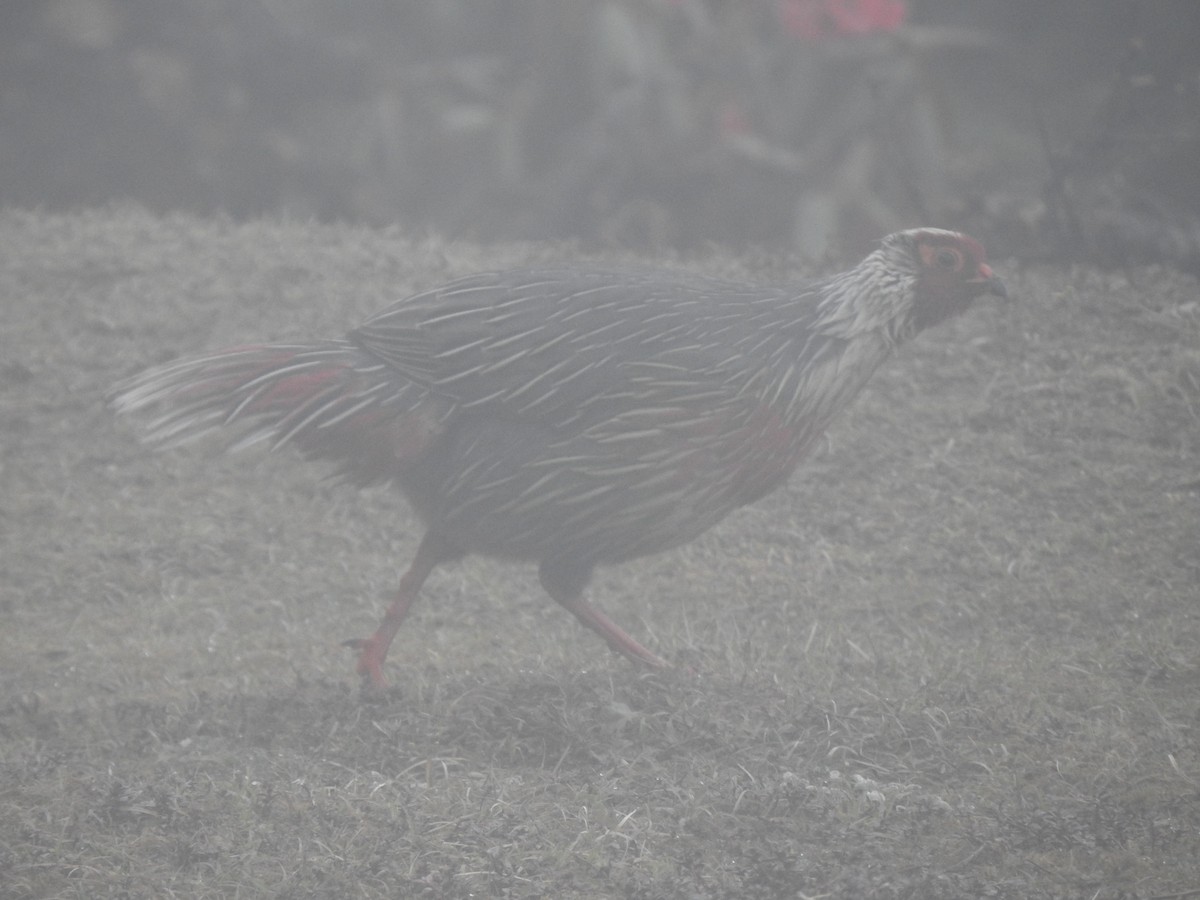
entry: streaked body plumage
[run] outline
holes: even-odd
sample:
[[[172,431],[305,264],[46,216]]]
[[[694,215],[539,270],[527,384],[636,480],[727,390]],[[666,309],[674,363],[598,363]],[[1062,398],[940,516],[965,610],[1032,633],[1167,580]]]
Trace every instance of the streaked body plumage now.
[[[657,552],[692,540],[734,509],[762,497],[786,480],[809,447],[900,342],[987,292],[1004,293],[975,242],[955,233],[924,229],[894,235],[860,265],[832,278],[799,285],[757,287],[662,271],[622,272],[573,268],[517,270],[474,275],[395,303],[341,339],[310,344],[247,346],[183,361],[144,373],[119,388],[114,404],[122,411],[166,407],[148,426],[152,439],[177,444],[219,427],[242,428],[237,443],[293,444],[310,457],[332,459],[355,484],[395,481],[428,527],[420,571],[467,552],[538,561],[547,591],[627,655],[654,664],[661,662],[581,599],[592,567]],[[388,644],[412,597],[398,599],[396,621],[364,643],[360,671],[377,685]]]

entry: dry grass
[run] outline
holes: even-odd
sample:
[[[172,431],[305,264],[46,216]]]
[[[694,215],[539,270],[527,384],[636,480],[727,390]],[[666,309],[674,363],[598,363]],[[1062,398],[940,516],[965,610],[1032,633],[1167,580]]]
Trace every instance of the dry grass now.
[[[396,295],[461,272],[566,250],[448,246],[394,234],[293,223],[235,224],[111,209],[61,217],[11,211],[0,216],[0,537],[0,672],[0,897],[510,897],[1181,898],[1200,894],[1200,306],[1196,281],[1166,271],[1003,270],[1020,303],[988,305],[906,348],[790,486],[682,551],[600,573],[593,595],[651,646],[701,674],[644,675],[614,656],[540,595],[527,569],[477,559],[437,574],[391,654],[392,697],[362,703],[341,639],[370,632],[418,532],[398,497],[332,486],[295,458],[147,452],[102,406],[102,392],[118,377],[175,354],[250,339],[335,334]]]

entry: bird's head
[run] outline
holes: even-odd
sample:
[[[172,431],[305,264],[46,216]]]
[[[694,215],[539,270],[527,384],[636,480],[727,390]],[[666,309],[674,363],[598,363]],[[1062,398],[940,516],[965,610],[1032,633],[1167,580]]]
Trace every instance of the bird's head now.
[[[965,234],[932,228],[921,228],[895,233],[884,239],[880,250],[898,270],[906,270],[912,273],[911,309],[907,318],[911,329],[918,332],[968,308],[973,300],[986,293],[1007,299],[1006,288],[987,263],[985,251],[979,242]]]
[[[987,293],[1007,298],[1005,287],[988,265],[983,247],[973,238],[957,232],[931,228],[919,228],[894,233],[883,239],[879,247],[858,265],[828,280],[822,287],[821,324],[825,332],[847,340],[869,333],[881,334],[891,343],[898,343],[968,308],[974,299]]]

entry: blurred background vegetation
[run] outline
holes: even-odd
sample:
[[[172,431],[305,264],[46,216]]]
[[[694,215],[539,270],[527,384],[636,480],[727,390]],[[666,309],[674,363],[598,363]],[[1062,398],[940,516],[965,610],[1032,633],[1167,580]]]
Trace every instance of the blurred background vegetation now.
[[[883,232],[921,222],[968,229],[986,240],[995,255],[1092,259],[1109,265],[1164,260],[1200,272],[1200,4],[1189,0],[542,0],[187,0],[9,0],[0,13],[0,204],[60,210],[117,200],[245,218],[273,214],[404,226],[479,240],[567,238],[647,252],[757,246],[818,258],[855,253]]]

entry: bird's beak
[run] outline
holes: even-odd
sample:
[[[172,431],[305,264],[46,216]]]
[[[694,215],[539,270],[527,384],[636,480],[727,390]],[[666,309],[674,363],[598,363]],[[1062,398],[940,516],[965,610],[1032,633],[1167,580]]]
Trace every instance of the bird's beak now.
[[[1007,300],[1009,296],[1007,289],[1001,280],[986,263],[981,263],[978,269],[978,277],[969,282],[983,286],[982,293],[988,293]]]

